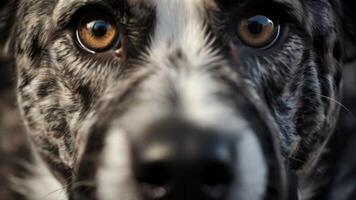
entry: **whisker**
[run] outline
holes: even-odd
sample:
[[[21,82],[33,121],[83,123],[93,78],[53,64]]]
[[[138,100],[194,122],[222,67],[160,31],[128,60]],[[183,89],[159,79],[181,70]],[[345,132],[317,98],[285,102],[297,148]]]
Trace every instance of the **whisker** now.
[[[338,105],[348,113],[353,119],[354,120],[356,121],[356,117],[354,113],[352,111],[339,101],[330,97],[329,97],[321,94],[315,93],[321,97],[326,99],[332,102],[337,104]]]
[[[56,190],[50,192],[41,198],[41,199],[45,200],[46,199],[50,196],[58,192],[59,193],[68,194],[66,193],[69,192],[70,193],[71,191],[76,189],[76,188],[85,186],[90,187],[96,186],[97,185],[94,180],[91,180],[87,181],[80,181],[75,183],[71,183],[73,184],[71,188],[67,191],[67,189],[70,184],[65,185],[62,187]]]
[[[71,189],[73,189],[84,186],[93,187],[97,186],[96,182],[94,181],[96,180],[88,180],[84,181],[80,181],[75,183],[74,182]]]
[[[59,193],[58,197],[59,196],[58,198],[61,198],[59,197],[63,195],[61,194],[65,195],[66,193],[66,191],[64,187],[63,187],[61,188],[60,188],[49,193],[43,196],[41,199],[45,200],[49,198],[48,197],[58,192]]]
[[[305,161],[293,156],[289,156],[291,157],[288,157],[288,159],[293,161],[300,162],[305,162]]]

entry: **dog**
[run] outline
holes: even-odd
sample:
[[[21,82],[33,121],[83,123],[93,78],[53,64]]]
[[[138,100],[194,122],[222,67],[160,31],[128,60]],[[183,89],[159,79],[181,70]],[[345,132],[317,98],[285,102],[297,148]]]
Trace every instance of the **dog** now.
[[[0,37],[6,41],[6,51],[13,57],[17,72],[17,92],[19,108],[33,146],[33,163],[28,166],[29,172],[24,179],[15,179],[13,188],[28,199],[38,199],[159,200],[193,199],[220,200],[307,199],[300,181],[317,167],[318,159],[335,128],[340,108],[342,75],[343,64],[353,57],[352,46],[355,36],[352,8],[350,1],[319,0],[311,1],[273,0],[267,1],[245,0],[100,0],[12,0],[1,10]]]

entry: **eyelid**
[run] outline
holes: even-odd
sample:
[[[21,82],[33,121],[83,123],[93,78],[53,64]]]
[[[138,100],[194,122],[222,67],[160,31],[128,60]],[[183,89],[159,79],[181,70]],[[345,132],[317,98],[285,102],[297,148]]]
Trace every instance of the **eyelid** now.
[[[293,24],[300,24],[302,21],[300,14],[299,12],[298,14],[298,9],[289,7],[283,3],[274,1],[258,1],[260,2],[253,1],[249,1],[249,2],[239,6],[235,12],[233,13],[238,13],[238,16],[234,16],[240,18],[245,18],[252,15],[262,14],[269,17],[276,19],[282,24],[292,23]]]
[[[58,5],[55,7],[61,7],[59,8],[54,10],[53,18],[56,25],[56,27],[58,27],[61,29],[65,29],[69,27],[74,24],[75,24],[74,21],[77,20],[77,16],[82,12],[84,12],[87,10],[96,10],[105,12],[114,16],[118,16],[119,15],[118,11],[115,11],[110,5],[103,1],[99,0],[91,0],[88,4],[88,1],[84,0],[80,0],[72,3],[65,2],[63,6]]]

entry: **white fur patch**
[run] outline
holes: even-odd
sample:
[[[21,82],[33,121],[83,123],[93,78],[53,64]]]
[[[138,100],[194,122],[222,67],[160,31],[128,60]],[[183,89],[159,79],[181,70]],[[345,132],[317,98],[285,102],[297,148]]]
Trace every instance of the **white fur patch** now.
[[[265,192],[267,184],[267,166],[264,158],[263,153],[258,140],[255,134],[249,131],[246,131],[237,143],[236,147],[237,149],[237,157],[238,163],[236,164],[237,168],[236,170],[238,178],[236,185],[236,190],[233,189],[232,194],[230,199],[233,200],[239,199],[244,200],[259,200],[263,199]]]
[[[132,168],[130,162],[129,143],[126,138],[124,133],[118,129],[113,128],[111,132],[109,132],[105,141],[105,147],[102,154],[101,163],[98,170],[97,179],[98,186],[97,190],[99,199],[108,200],[116,200],[119,198],[123,200],[133,200],[138,199],[136,196],[137,192],[133,191],[135,187],[133,181]]]
[[[217,53],[211,47],[211,45],[214,41],[206,35],[204,20],[205,16],[204,11],[204,4],[203,0],[162,0],[160,1],[156,1],[156,9],[157,21],[155,29],[154,38],[152,38],[152,46],[150,52],[150,60],[154,66],[161,67],[170,67],[167,59],[172,50],[181,50],[185,55],[191,68],[203,67],[215,61]]]
[[[151,91],[147,94],[151,96],[163,97],[168,95],[172,90],[176,91],[182,105],[182,116],[187,118],[200,125],[212,127],[220,126],[225,129],[236,132],[236,128],[246,126],[243,122],[236,117],[231,105],[216,98],[216,93],[224,89],[220,84],[213,80],[209,71],[209,67],[217,65],[226,65],[219,56],[217,50],[212,47],[213,39],[206,34],[204,20],[205,16],[203,0],[171,0],[169,1],[156,1],[157,22],[148,60],[151,65],[156,68],[160,80],[151,80],[151,82],[146,84],[144,91]],[[173,66],[169,58],[175,56],[175,51],[181,51],[184,58],[176,58],[180,61],[179,66]],[[160,110],[164,109],[169,110],[169,105],[164,102],[159,103]],[[222,127],[221,121],[228,122]],[[229,128],[226,124],[232,125]]]
[[[47,165],[41,159],[38,155],[34,155],[36,161],[34,165],[25,164],[28,169],[32,175],[29,177],[23,179],[21,178],[13,178],[11,179],[13,186],[12,185],[13,190],[21,194],[27,198],[25,199],[32,200],[68,200],[67,191],[64,187],[56,178],[50,171]]]
[[[234,134],[243,132],[247,125],[245,121],[239,117],[237,111],[235,111],[233,103],[229,101],[223,101],[217,97],[216,93],[224,91],[225,88],[207,74],[199,73],[195,73],[187,77],[183,77],[178,81],[177,88],[182,102],[183,112],[184,116],[193,122],[201,126],[211,128],[219,129],[223,133],[232,133]]]

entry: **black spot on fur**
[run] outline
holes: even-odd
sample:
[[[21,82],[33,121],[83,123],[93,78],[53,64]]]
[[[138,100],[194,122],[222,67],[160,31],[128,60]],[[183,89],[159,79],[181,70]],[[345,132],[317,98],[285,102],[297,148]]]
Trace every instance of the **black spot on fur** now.
[[[62,137],[64,135],[69,132],[69,128],[67,123],[65,119],[64,118],[60,118],[62,119],[59,119],[57,123],[53,125],[52,130],[56,133],[58,134],[55,134],[55,137],[58,138]]]
[[[24,88],[25,87],[30,84],[35,77],[29,73],[24,69],[25,70],[21,70],[19,71],[20,75],[19,76],[21,77],[19,87],[20,90]]]
[[[38,37],[40,36],[40,25],[39,25],[35,27],[33,36],[30,48],[29,55],[31,59],[31,60],[35,61],[35,60],[40,58],[42,53],[42,49],[44,49],[40,46],[40,42]]]
[[[89,86],[85,85],[80,85],[77,90],[76,92],[80,95],[83,109],[84,113],[88,111],[89,110],[91,105],[92,105],[93,99],[93,95]]]
[[[341,61],[342,59],[343,54],[343,50],[341,45],[340,42],[337,42],[335,45],[334,49],[333,50],[333,54],[334,58],[338,61]]]
[[[48,153],[51,154],[51,157],[59,157],[59,150],[57,146],[53,144],[54,143],[45,137],[43,137],[41,139],[41,143],[42,147],[41,149],[44,153]]]
[[[338,66],[334,75],[335,82],[335,86],[338,88],[339,88],[342,80],[342,67],[340,66]]]
[[[43,98],[46,97],[52,93],[56,92],[59,89],[56,80],[52,79],[49,80],[41,84],[38,88],[37,94],[39,98]]]

